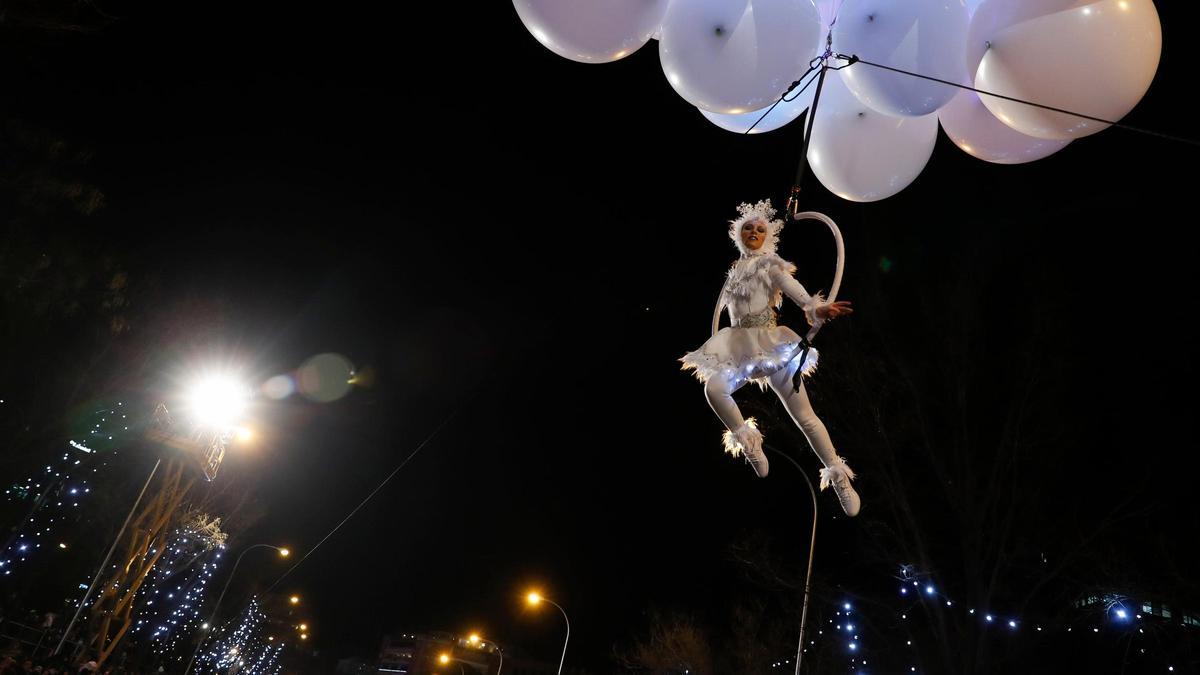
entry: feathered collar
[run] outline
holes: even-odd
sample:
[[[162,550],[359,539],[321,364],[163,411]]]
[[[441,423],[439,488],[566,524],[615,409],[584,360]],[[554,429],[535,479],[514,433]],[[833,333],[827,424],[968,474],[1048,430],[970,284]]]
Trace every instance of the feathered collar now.
[[[774,285],[770,277],[772,269],[794,270],[793,266],[782,259],[774,252],[768,252],[756,255],[744,255],[734,262],[727,274],[723,295],[728,299],[748,299],[760,288],[771,289]],[[782,302],[782,294],[777,288],[770,303],[778,308]]]

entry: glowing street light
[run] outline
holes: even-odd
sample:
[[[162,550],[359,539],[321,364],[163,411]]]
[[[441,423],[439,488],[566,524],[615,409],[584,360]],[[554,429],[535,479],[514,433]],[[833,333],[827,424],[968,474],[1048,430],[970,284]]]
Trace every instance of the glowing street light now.
[[[221,431],[230,430],[245,409],[248,397],[248,389],[235,379],[227,375],[210,375],[199,380],[190,387],[186,397],[186,412],[196,426]]]
[[[561,675],[570,635],[570,624],[569,619],[565,611],[561,606],[549,599],[543,596],[538,591],[531,591],[526,596],[526,602],[531,606],[537,606],[544,602],[552,605],[557,608],[562,615],[566,624],[566,636],[564,642],[563,650],[557,675]]]
[[[452,660],[456,662],[460,669],[460,672],[465,675],[465,670],[461,663],[456,659],[451,658],[450,654],[443,652],[438,657],[438,662],[443,665],[448,665]]]
[[[500,658],[499,664],[495,675],[500,675],[502,669],[504,656],[503,657],[503,652],[499,645],[493,641],[485,640],[476,632],[472,632],[468,638],[468,642],[473,646],[479,648],[489,644],[494,648],[495,648]]]
[[[298,605],[300,602],[300,597],[295,595],[294,595],[289,598],[289,600],[290,604],[294,605]]]
[[[165,404],[159,404],[154,413],[154,424],[146,433],[146,438],[160,444],[189,451],[198,455],[203,474],[207,480],[212,481],[220,468],[234,424],[244,411],[250,391],[231,376],[210,375],[197,381],[185,392],[183,411],[191,423],[189,431],[180,433],[175,429],[169,412]],[[89,599],[95,590],[127,528],[163,460],[158,457],[129,513],[74,613],[51,655],[60,653]]]

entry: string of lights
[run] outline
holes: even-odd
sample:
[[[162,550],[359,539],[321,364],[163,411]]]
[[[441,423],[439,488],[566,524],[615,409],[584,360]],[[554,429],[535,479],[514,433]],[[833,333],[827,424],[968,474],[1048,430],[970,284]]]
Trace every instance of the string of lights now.
[[[223,673],[235,666],[245,675],[277,675],[281,668],[280,657],[283,647],[283,643],[276,643],[270,637],[264,638],[262,629],[267,618],[255,596],[250,601],[247,607],[236,620],[226,627],[226,633],[214,642],[211,648],[199,655],[195,671],[199,673]]]
[[[0,576],[11,576],[14,569],[45,548],[67,549],[71,547],[64,526],[79,520],[85,512],[81,505],[91,493],[93,486],[118,450],[131,436],[131,425],[123,402],[118,402],[113,406],[92,411],[66,442],[67,448],[34,475],[11,485],[4,492],[10,502],[28,503],[28,510],[0,552]]]
[[[227,536],[220,528],[220,520],[201,513],[193,513],[185,517],[183,524],[173,532],[168,547],[152,569],[149,582],[140,592],[140,608],[133,632],[149,641],[152,653],[160,657],[171,657],[179,645],[200,626],[202,620],[200,614],[209,582],[223,558]],[[175,655],[176,660],[183,659],[182,655]]]
[[[915,574],[911,566],[904,565],[898,578],[897,593],[902,602],[894,617],[887,622],[889,629],[900,629],[911,661],[903,666],[903,672],[922,673],[917,641],[910,627],[920,612],[955,612],[960,620],[976,623],[980,629],[1011,637],[1060,634],[1095,635],[1111,630],[1132,640],[1147,635],[1149,630],[1177,619],[1180,627],[1200,627],[1200,618],[1188,613],[1172,613],[1169,607],[1154,602],[1140,601],[1115,593],[1087,596],[1077,602],[1076,607],[1085,611],[1086,617],[1076,622],[1058,622],[1030,619],[1013,613],[957,601],[940,589],[930,575]],[[818,647],[818,637],[827,637],[833,652],[844,655],[852,672],[865,674],[873,661],[878,668],[885,655],[893,661],[902,652],[890,644],[885,651],[875,652],[866,646],[868,616],[848,599],[833,607],[834,614],[825,620],[804,649],[806,653]],[[1146,645],[1137,647],[1135,654],[1157,659],[1162,673],[1176,673],[1175,664],[1165,655],[1148,653]],[[786,669],[794,662],[790,657],[771,663],[774,669]]]

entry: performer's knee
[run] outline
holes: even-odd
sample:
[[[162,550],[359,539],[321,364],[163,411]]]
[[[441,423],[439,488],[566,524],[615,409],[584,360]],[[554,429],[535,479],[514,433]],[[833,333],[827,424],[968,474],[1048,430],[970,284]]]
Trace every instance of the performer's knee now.
[[[821,428],[823,424],[817,415],[810,409],[800,413],[796,418],[797,425],[806,433],[815,431]]]
[[[709,378],[705,384],[704,391],[706,396],[710,401],[719,398],[729,397],[732,393],[732,389],[727,381],[721,377],[717,376]]]

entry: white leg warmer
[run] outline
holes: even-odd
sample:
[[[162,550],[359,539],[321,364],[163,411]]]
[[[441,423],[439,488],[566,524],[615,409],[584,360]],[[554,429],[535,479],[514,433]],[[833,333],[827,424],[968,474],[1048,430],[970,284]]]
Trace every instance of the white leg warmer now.
[[[723,439],[726,451],[735,456],[739,456],[744,449],[761,450],[762,436],[752,420],[747,421],[743,417],[732,395],[740,386],[733,386],[722,377],[711,377],[705,385],[705,394],[710,406],[728,430],[724,434]]]

